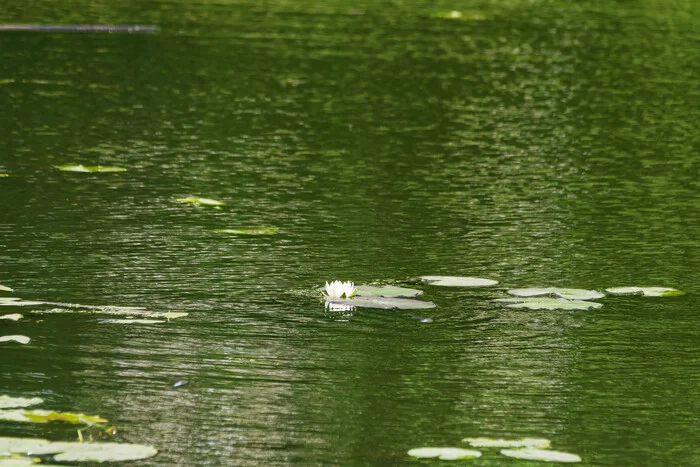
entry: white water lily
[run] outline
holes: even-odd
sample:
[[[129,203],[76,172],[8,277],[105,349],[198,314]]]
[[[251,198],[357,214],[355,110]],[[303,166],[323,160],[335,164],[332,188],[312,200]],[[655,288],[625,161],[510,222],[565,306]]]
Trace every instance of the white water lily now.
[[[325,287],[325,294],[324,294],[327,299],[348,299],[354,296],[356,292],[356,287],[355,289],[354,283],[349,281],[345,282],[337,281],[337,280],[330,283],[326,282]]]

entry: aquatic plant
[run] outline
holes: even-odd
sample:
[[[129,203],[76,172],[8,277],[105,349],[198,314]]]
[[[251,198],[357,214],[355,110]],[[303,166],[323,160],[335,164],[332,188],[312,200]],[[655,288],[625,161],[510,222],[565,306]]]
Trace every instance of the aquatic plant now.
[[[350,281],[344,282],[336,280],[330,283],[326,282],[324,295],[326,299],[350,299],[356,294],[357,290],[354,285],[354,283]]]

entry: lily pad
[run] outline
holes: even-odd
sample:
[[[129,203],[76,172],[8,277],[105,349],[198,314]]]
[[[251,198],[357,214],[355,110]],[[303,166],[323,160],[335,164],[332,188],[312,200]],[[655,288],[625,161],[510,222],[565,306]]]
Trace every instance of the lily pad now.
[[[356,296],[360,296],[367,297],[371,296],[380,297],[393,297],[398,298],[415,297],[423,294],[423,291],[415,289],[399,287],[391,285],[375,286],[363,285],[365,286],[358,286],[356,290]]]
[[[420,279],[427,282],[431,285],[453,287],[478,287],[489,286],[498,284],[498,281],[488,279],[471,277],[445,276],[421,276]]]
[[[8,452],[18,454],[37,456],[53,455],[54,460],[58,462],[113,462],[145,459],[156,455],[158,451],[152,446],[137,444],[102,442],[89,443],[71,442],[51,442],[46,440],[33,438],[6,438],[0,438],[0,452]]]
[[[0,336],[0,342],[16,342],[22,344],[27,344],[32,340],[28,337],[23,335],[7,335],[5,336]]]
[[[124,172],[128,170],[122,167],[104,166],[85,166],[81,164],[76,165],[67,165],[53,166],[62,171],[72,172],[91,173],[109,173]]]
[[[154,324],[164,323],[168,322],[164,320],[148,319],[108,319],[100,321],[101,323],[122,324]]]
[[[584,310],[597,309],[603,306],[601,303],[579,300],[569,300],[561,298],[539,297],[524,297],[522,298],[512,298],[496,299],[497,302],[508,303],[507,307],[512,308],[525,308],[535,310]]]
[[[0,306],[30,306],[41,305],[46,302],[35,301],[31,301],[23,300],[19,298],[15,297],[0,297]]]
[[[1,285],[0,286],[0,291],[7,291],[12,292],[13,290],[12,288]]]
[[[423,309],[434,308],[435,304],[431,302],[404,298],[386,297],[357,297],[352,299],[327,299],[326,302],[330,305],[338,306],[383,309],[400,309],[404,310],[411,309]]]
[[[674,288],[656,287],[640,287],[633,286],[629,287],[614,287],[605,289],[606,292],[613,295],[642,295],[652,297],[663,297],[683,295],[686,293],[682,291]]]
[[[481,457],[482,453],[480,451],[470,450],[452,447],[424,447],[422,448],[416,448],[408,451],[408,456],[419,458],[437,458],[443,460],[455,460]]]
[[[568,453],[559,451],[554,451],[546,449],[528,448],[522,449],[504,449],[500,451],[500,454],[510,457],[525,460],[567,463],[577,463],[582,461],[578,455]]]
[[[18,313],[14,313],[12,314],[7,314],[0,316],[0,320],[6,320],[17,321],[23,318],[23,315]]]
[[[191,197],[179,198],[176,199],[177,202],[199,206],[212,206],[216,207],[225,205],[227,203],[212,199],[199,197],[189,196]]]
[[[547,448],[550,446],[550,440],[546,439],[530,438],[524,438],[512,440],[504,439],[482,438],[465,438],[461,441],[468,443],[474,447],[506,448],[526,448],[524,447]]]
[[[43,402],[43,399],[35,397],[33,398],[13,397],[5,395],[0,395],[0,408],[20,408],[40,404]]]
[[[488,19],[488,17],[482,13],[466,11],[438,11],[430,14],[430,18],[445,19],[461,21],[483,21]]]
[[[605,294],[594,290],[563,288],[551,288],[528,288],[512,289],[507,291],[508,294],[520,297],[532,297],[547,296],[557,298],[561,298],[569,300],[592,300],[605,297]]]
[[[101,417],[82,414],[80,413],[60,412],[37,409],[32,410],[24,409],[15,409],[13,410],[0,410],[0,420],[8,421],[34,423],[46,423],[54,421],[62,421],[74,424],[82,424],[103,423],[108,421]]]
[[[0,452],[0,467],[12,467],[35,466],[42,461],[40,458],[34,457],[2,456]],[[40,464],[42,466],[53,465],[51,464]]]
[[[273,235],[279,232],[279,228],[275,227],[264,227],[260,228],[253,228],[231,229],[218,229],[212,231],[216,233],[235,235]]]

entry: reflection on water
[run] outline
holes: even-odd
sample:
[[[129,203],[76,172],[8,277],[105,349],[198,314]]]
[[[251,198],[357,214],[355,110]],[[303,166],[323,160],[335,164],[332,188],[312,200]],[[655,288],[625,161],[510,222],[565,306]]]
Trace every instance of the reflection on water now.
[[[429,18],[431,10],[452,11],[454,5],[422,1],[349,6],[343,2],[208,3],[153,2],[147,5],[73,1],[55,5],[11,1],[0,7],[7,22],[158,24],[163,32],[150,36],[4,33],[0,37],[0,170],[11,175],[0,179],[0,280],[23,298],[102,305],[133,305],[159,311],[187,311],[191,315],[162,326],[107,326],[94,316],[35,315],[20,323],[0,323],[0,332],[32,336],[29,346],[3,346],[1,381],[4,393],[43,396],[48,407],[103,415],[118,425],[120,440],[153,444],[163,452],[142,465],[403,464],[408,449],[424,445],[458,445],[463,436],[542,437],[596,465],[695,465],[698,364],[693,302],[698,265],[698,135],[700,91],[692,70],[699,57],[693,42],[699,12],[693,2],[637,2],[634,6],[481,1],[472,5],[487,21],[455,21]],[[488,290],[427,287],[425,297],[439,306],[425,314],[363,310],[341,319],[327,313],[312,291],[326,280],[404,280],[432,273],[496,278],[501,284]],[[688,295],[666,299],[611,297],[598,311],[553,313],[506,309],[492,301],[510,287],[553,286],[601,289],[621,285],[655,285],[682,288]],[[72,427],[1,425],[0,434],[73,439]],[[52,167],[63,164],[121,166],[128,172],[111,174],[64,173]],[[211,230],[279,226],[276,236],[228,236]],[[183,205],[175,200],[190,195],[226,201],[220,209]],[[485,453],[482,465],[512,463]]]

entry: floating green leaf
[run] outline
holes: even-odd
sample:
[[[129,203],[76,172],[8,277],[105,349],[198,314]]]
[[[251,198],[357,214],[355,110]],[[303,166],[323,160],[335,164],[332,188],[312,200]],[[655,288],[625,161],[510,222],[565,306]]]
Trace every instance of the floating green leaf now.
[[[12,292],[13,290],[12,288],[1,285],[0,286],[0,291],[7,291]]]
[[[423,294],[423,291],[416,289],[406,288],[390,285],[376,286],[364,285],[357,287],[356,296],[360,296],[367,297],[371,296],[384,297],[415,297]]]
[[[101,323],[122,324],[152,324],[164,323],[168,322],[164,320],[146,319],[108,319],[100,321]]]
[[[103,423],[108,421],[101,417],[82,414],[78,413],[60,412],[36,409],[32,410],[24,409],[15,409],[13,410],[0,410],[0,420],[8,421],[34,423],[46,423],[54,421],[62,421],[74,424],[82,424]]]
[[[545,449],[529,448],[523,449],[504,449],[500,451],[500,454],[510,457],[525,460],[568,463],[577,463],[582,461],[580,457],[577,455],[564,452]]]
[[[158,451],[154,447],[145,445],[135,444],[104,442],[87,443],[73,442],[51,442],[43,439],[29,438],[11,438],[5,437],[0,439],[0,452],[37,456],[52,455],[55,461],[60,462],[113,462],[145,459],[156,455]]]
[[[23,335],[7,335],[5,336],[0,336],[0,342],[16,342],[22,344],[27,344],[32,340],[28,337]]]
[[[212,199],[199,197],[189,196],[191,197],[179,198],[176,199],[177,202],[199,206],[208,206],[219,207],[224,205],[227,203]]]
[[[6,320],[17,321],[23,318],[23,315],[18,313],[14,313],[12,314],[7,314],[0,316],[0,320]]]
[[[62,171],[72,172],[89,173],[109,173],[124,172],[128,170],[122,167],[98,166],[85,166],[81,164],[76,165],[67,165],[53,166]]]
[[[530,297],[547,296],[557,298],[561,298],[569,300],[592,300],[604,297],[606,294],[593,290],[562,288],[551,288],[528,288],[512,289],[507,291],[508,294],[520,297]]]
[[[15,397],[4,395],[0,395],[0,408],[20,408],[40,404],[43,402],[43,399],[35,397],[31,398]]]
[[[420,279],[427,282],[431,285],[453,287],[478,287],[489,286],[498,284],[498,281],[487,279],[471,277],[443,276],[421,276]]]
[[[686,293],[682,291],[674,288],[656,287],[640,287],[633,286],[629,287],[615,287],[604,289],[607,293],[615,295],[642,295],[652,297],[663,297],[683,295]]]
[[[514,448],[532,447],[541,448],[548,448],[550,445],[550,441],[546,439],[530,438],[523,438],[515,440],[484,438],[465,438],[461,441],[469,443],[472,447]]]
[[[351,299],[326,299],[327,305],[333,305],[337,307],[355,307],[381,309],[423,309],[434,308],[435,304],[431,302],[404,298],[384,297],[358,297]]]
[[[5,172],[0,172],[0,178],[9,177],[10,175],[9,173]]]
[[[408,450],[408,455],[412,457],[421,458],[437,458],[443,460],[455,460],[481,457],[482,453],[474,450],[468,450],[452,447],[425,447]]]
[[[601,303],[579,300],[569,300],[561,298],[539,297],[523,297],[521,298],[510,298],[496,299],[497,302],[509,303],[506,307],[513,308],[525,308],[535,310],[584,310],[597,309],[602,307]]]
[[[483,21],[488,19],[488,17],[482,13],[465,11],[438,11],[430,14],[430,18],[445,19],[461,21]]]
[[[231,229],[218,229],[212,231],[216,233],[235,235],[273,235],[279,232],[279,228],[275,227],[264,227],[260,228],[253,228]]]

